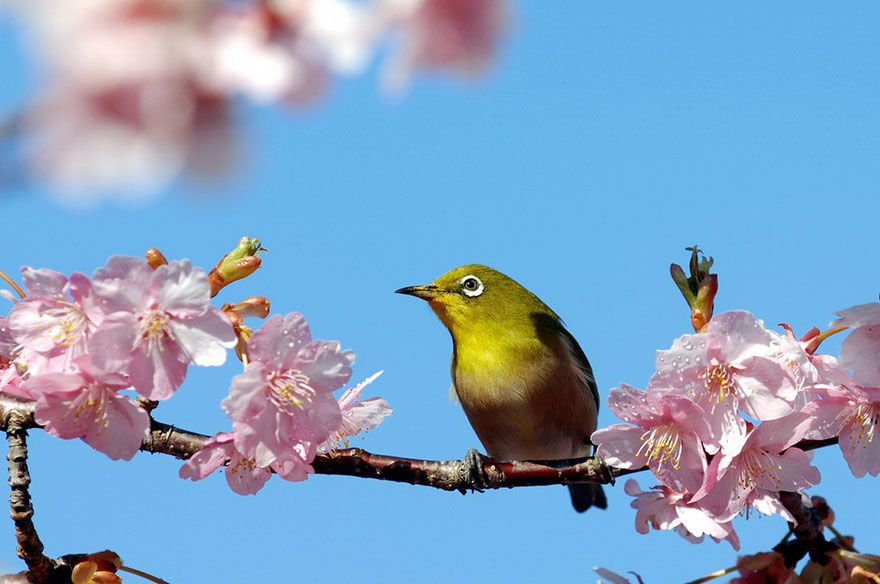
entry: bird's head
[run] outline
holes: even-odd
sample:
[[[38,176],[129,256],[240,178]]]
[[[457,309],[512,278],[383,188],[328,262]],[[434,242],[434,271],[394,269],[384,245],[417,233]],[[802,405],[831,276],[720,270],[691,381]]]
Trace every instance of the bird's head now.
[[[397,293],[412,295],[427,301],[432,309],[454,336],[459,333],[477,329],[487,331],[501,327],[514,328],[522,326],[533,327],[535,318],[552,318],[558,320],[556,314],[531,292],[511,278],[487,266],[476,264],[471,264],[456,268],[439,277],[430,285],[411,286],[399,289]]]

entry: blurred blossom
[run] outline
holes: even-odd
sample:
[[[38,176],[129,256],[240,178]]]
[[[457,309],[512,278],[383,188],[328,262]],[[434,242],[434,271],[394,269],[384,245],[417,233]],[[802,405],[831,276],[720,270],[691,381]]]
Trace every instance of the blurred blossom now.
[[[81,197],[87,188],[103,191],[125,186],[136,192],[151,189],[166,182],[186,167],[201,166],[224,157],[227,116],[226,98],[213,87],[207,75],[212,48],[209,24],[219,4],[205,0],[181,3],[168,0],[77,0],[58,5],[41,0],[22,4],[48,74],[46,88],[27,120],[31,137],[31,156],[37,172],[48,175],[66,191],[74,191]]]
[[[799,581],[794,577],[794,568],[786,566],[784,557],[781,553],[774,551],[739,557],[736,566],[741,575],[730,581],[730,584],[794,584]]]
[[[379,0],[387,19],[400,23],[399,47],[385,72],[385,84],[394,91],[405,88],[414,71],[419,69],[434,70],[445,70],[468,76],[478,75],[491,63],[497,51],[508,20],[507,4],[501,0]]]
[[[234,2],[230,0],[73,0],[57,5],[44,0],[15,3],[23,15],[46,73],[43,88],[24,116],[28,158],[37,174],[50,180],[75,201],[126,191],[129,196],[149,193],[187,170],[213,175],[228,167],[235,153],[231,98],[239,94],[258,103],[306,104],[320,97],[335,76],[361,73],[390,38],[399,41],[385,76],[389,84],[401,89],[416,69],[439,69],[468,74],[480,73],[493,59],[506,24],[505,0],[374,0],[278,0]]]

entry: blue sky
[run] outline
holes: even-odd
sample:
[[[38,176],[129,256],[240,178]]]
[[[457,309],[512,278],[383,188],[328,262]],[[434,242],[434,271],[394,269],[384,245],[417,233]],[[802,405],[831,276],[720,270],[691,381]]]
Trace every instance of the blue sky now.
[[[384,426],[354,443],[376,452],[437,459],[459,458],[478,442],[459,408],[448,400],[450,340],[424,304],[392,293],[399,286],[426,282],[458,264],[486,262],[518,279],[562,315],[593,363],[603,396],[620,381],[643,387],[653,369],[654,353],[688,330],[688,311],[668,277],[668,263],[687,260],[683,248],[696,242],[716,258],[720,282],[717,310],[747,308],[770,323],[788,321],[799,330],[828,324],[834,310],[878,299],[880,281],[875,254],[880,182],[880,63],[876,30],[880,6],[866,1],[829,6],[818,2],[710,4],[696,2],[653,4],[519,1],[512,35],[492,73],[473,85],[431,77],[420,79],[404,101],[383,99],[374,74],[339,83],[325,102],[308,113],[244,107],[240,122],[246,145],[240,167],[223,183],[181,182],[152,204],[73,211],[58,205],[38,186],[0,192],[4,244],[0,268],[13,273],[23,264],[89,272],[114,254],[139,254],[152,245],[208,268],[244,234],[261,237],[270,251],[260,273],[220,295],[221,302],[258,293],[271,297],[275,312],[303,311],[319,338],[337,339],[357,353],[356,378],[387,371],[372,388],[390,401],[396,412]],[[128,562],[177,583],[262,581],[477,582],[592,581],[591,566],[640,572],[648,583],[688,580],[734,563],[735,554],[726,544],[693,546],[670,532],[638,536],[622,485],[609,489],[610,510],[574,514],[562,487],[519,489],[468,496],[352,478],[316,476],[299,485],[273,479],[256,498],[234,495],[220,474],[195,484],[177,479],[178,461],[140,453],[131,463],[114,463],[77,441],[63,442],[33,431],[30,450],[37,523],[50,554],[113,548]],[[840,527],[864,551],[880,552],[876,523],[877,479],[853,479],[835,448],[816,454],[824,482],[812,491],[829,499]],[[225,368],[193,370],[184,388],[155,413],[158,419],[209,434],[229,426],[218,406],[237,367],[232,361]],[[0,111],[14,108],[30,84],[15,28],[0,24]],[[786,531],[781,518],[737,519],[746,553],[771,548]],[[11,526],[0,526],[0,567],[18,567]],[[614,422],[605,407],[599,423]]]

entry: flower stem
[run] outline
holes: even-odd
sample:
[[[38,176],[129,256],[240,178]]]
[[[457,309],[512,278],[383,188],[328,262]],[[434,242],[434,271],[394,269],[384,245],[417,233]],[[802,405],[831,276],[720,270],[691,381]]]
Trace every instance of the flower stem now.
[[[145,572],[123,565],[118,568],[119,571],[124,571],[138,576],[153,583],[158,584],[169,584],[168,582],[162,579]]]
[[[858,553],[856,549],[852,545],[848,543],[848,541],[836,528],[831,525],[826,525],[827,528],[834,534],[838,541],[839,545],[848,551]]]
[[[0,279],[3,279],[6,283],[12,287],[15,292],[19,295],[21,299],[25,299],[26,295],[22,289],[15,281],[6,274],[0,270]]]

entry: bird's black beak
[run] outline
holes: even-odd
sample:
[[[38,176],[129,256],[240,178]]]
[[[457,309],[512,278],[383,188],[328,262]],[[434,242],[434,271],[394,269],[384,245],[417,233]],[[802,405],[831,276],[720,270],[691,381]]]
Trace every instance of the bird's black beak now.
[[[431,285],[421,285],[419,286],[409,286],[395,290],[395,293],[410,295],[425,300],[430,300],[441,294],[442,292],[438,287]]]

